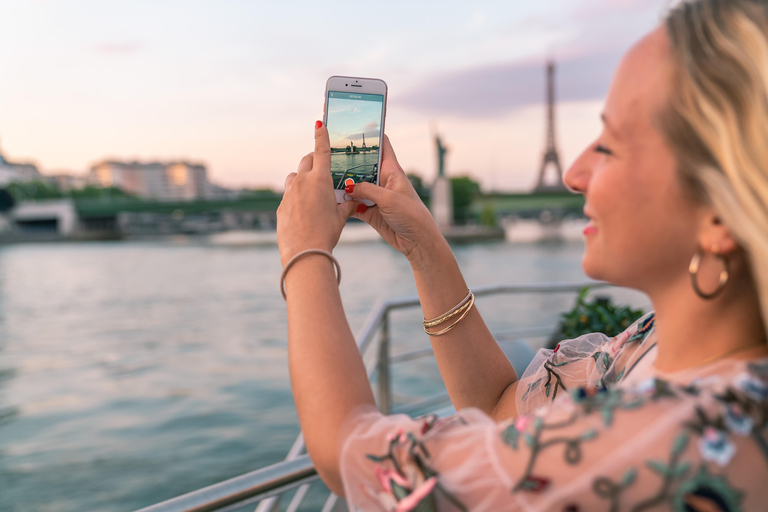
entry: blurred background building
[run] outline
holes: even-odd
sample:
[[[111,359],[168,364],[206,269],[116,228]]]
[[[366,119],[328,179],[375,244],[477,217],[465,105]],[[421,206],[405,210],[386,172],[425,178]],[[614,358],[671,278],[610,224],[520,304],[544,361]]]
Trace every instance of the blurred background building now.
[[[131,195],[146,199],[165,201],[192,200],[206,199],[215,194],[215,188],[208,182],[206,166],[182,161],[172,162],[155,162],[143,163],[139,162],[103,161],[93,166],[90,170],[88,177],[88,183],[105,188],[116,187]]]
[[[2,148],[0,148],[0,187],[4,186],[12,182],[20,182],[41,180],[42,176],[37,167],[31,163],[16,163],[8,161],[4,156],[2,152]]]

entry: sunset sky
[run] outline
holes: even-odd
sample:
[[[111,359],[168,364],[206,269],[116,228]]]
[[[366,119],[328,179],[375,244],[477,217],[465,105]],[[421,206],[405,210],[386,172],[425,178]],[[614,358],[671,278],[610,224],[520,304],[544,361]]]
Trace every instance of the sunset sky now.
[[[448,147],[447,174],[473,176],[487,189],[528,189],[535,183],[545,142],[544,67],[547,55],[557,59],[557,141],[566,167],[599,132],[601,104],[619,57],[634,41],[657,25],[669,0],[428,1],[345,2],[232,0],[1,0],[0,9],[0,148],[9,160],[34,161],[44,173],[85,173],[94,162],[107,158],[150,160],[186,159],[206,163],[211,181],[227,186],[268,186],[282,189],[284,178],[313,147],[313,124],[322,117],[324,84],[331,74],[382,78],[390,85],[386,129],[403,167],[430,180],[436,175],[436,155],[430,132],[436,127]]]

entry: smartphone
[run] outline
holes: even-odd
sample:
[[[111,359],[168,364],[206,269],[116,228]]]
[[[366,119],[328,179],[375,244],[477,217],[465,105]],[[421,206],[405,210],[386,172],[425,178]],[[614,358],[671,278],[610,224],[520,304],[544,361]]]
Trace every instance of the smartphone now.
[[[379,172],[382,154],[380,150],[384,129],[386,110],[387,86],[385,82],[379,79],[338,76],[331,76],[326,83],[324,114],[324,120],[329,133],[331,152],[331,170],[337,203],[341,203],[351,199],[345,192],[345,187],[351,184],[365,182],[379,184]],[[373,206],[374,202],[363,200],[366,205]]]

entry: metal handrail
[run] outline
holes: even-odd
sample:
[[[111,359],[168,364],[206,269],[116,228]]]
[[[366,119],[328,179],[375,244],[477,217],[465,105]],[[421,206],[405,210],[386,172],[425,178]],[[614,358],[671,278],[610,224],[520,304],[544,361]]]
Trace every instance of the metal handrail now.
[[[280,462],[260,469],[192,492],[140,510],[139,512],[207,512],[218,510],[229,505],[257,496],[261,499],[284,492],[312,480],[319,478],[309,456],[303,455],[289,461]]]
[[[200,512],[233,510],[251,504],[261,503],[256,511],[269,512],[277,506],[277,496],[296,487],[300,488],[288,508],[292,510],[297,509],[310,484],[320,478],[307,455],[301,455],[305,449],[303,437],[300,433],[285,460],[266,467],[143,509],[137,512]],[[389,312],[421,305],[417,295],[398,298],[378,301],[371,310],[358,332],[356,340],[360,352],[364,355],[379,332],[375,361],[367,369],[369,378],[378,373],[377,397],[379,409],[385,413],[395,412],[410,413],[450,405],[449,397],[444,393],[399,407],[393,411],[391,407],[390,364],[430,354],[431,348],[419,349],[409,353],[392,356],[389,352]],[[610,287],[607,283],[589,281],[581,283],[551,283],[531,285],[494,285],[478,288],[473,291],[476,297],[507,293],[515,294],[538,293],[576,293],[585,287],[594,288]],[[339,497],[331,493],[322,511],[330,511]],[[530,335],[534,332],[540,333],[541,328],[518,330]],[[508,336],[517,331],[508,331],[504,333]]]

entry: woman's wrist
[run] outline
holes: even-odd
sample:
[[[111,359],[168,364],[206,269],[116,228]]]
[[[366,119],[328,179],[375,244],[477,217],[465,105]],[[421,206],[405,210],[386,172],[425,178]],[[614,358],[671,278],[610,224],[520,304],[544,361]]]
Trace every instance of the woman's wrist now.
[[[449,245],[445,239],[439,231],[435,230],[435,235],[425,237],[421,243],[414,247],[407,257],[414,273],[423,273],[430,272],[436,268],[442,268],[445,264],[455,260]]]
[[[321,254],[309,254],[296,260],[289,270],[285,275],[281,277],[281,290],[285,290],[288,297],[296,297],[296,295],[291,295],[292,291],[301,294],[305,293],[310,290],[314,293],[318,292],[318,287],[319,283],[326,283],[331,284],[333,289],[338,289],[337,271],[332,260]]]

